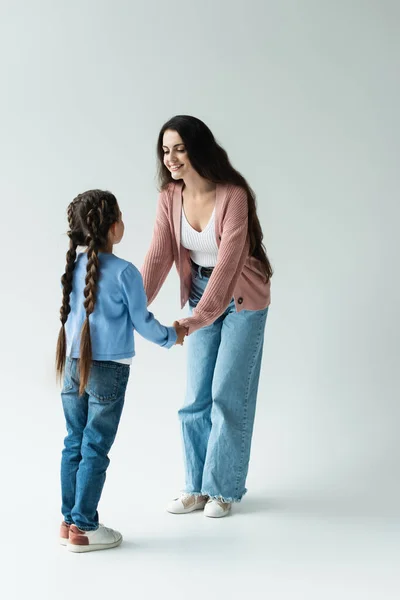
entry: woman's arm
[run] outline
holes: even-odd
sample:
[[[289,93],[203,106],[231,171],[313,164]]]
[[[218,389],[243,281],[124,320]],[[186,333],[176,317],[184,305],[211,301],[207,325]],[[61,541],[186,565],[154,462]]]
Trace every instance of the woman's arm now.
[[[235,287],[248,255],[249,250],[248,235],[248,203],[246,190],[235,186],[227,203],[226,215],[223,224],[223,230],[218,255],[218,260],[202,297],[194,311],[192,316],[179,321],[180,325],[188,328],[188,335],[197,330],[210,324],[222,314],[231,301]]]
[[[174,260],[171,231],[167,211],[167,204],[168,196],[166,191],[162,191],[159,196],[155,223],[152,240],[141,270],[144,286],[148,301],[148,305],[153,302],[162,286],[172,266]]]

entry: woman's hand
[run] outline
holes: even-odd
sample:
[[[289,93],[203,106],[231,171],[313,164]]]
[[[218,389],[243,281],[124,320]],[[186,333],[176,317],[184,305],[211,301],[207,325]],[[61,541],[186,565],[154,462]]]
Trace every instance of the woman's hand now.
[[[175,344],[176,345],[183,345],[185,336],[187,335],[187,328],[183,326],[179,325],[179,321],[174,321],[173,326],[175,328],[177,335],[177,340]]]

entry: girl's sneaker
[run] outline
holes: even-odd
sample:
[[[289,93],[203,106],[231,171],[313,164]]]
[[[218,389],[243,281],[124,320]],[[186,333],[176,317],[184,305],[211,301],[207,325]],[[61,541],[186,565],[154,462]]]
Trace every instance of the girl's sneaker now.
[[[207,502],[208,498],[207,496],[195,495],[187,493],[183,493],[180,497],[170,502],[167,507],[167,511],[173,514],[184,514],[192,512],[196,510],[203,510]]]
[[[84,531],[73,525],[70,526],[69,535],[69,540],[67,545],[67,549],[72,552],[79,553],[113,548],[121,544],[122,540],[122,534],[99,523],[98,529],[91,531]]]
[[[224,517],[228,515],[231,509],[232,503],[226,503],[213,499],[209,499],[205,507],[204,513],[206,517],[219,518]]]
[[[60,530],[60,544],[66,546],[68,542],[69,538],[69,533],[70,525],[64,521],[61,523]]]

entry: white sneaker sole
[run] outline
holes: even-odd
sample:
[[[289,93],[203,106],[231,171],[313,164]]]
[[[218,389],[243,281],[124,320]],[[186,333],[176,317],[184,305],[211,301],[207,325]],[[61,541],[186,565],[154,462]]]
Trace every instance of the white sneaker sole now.
[[[192,506],[193,507],[178,509],[168,508],[165,510],[171,514],[186,514],[199,510],[203,510],[207,502],[206,501],[204,502],[198,503]]]
[[[62,538],[60,536],[60,545],[67,546],[68,542],[68,539]]]
[[[123,539],[121,535],[121,538],[115,542],[106,544],[95,544],[81,545],[68,543],[67,548],[70,552],[79,553],[89,552],[114,548],[120,545]]]

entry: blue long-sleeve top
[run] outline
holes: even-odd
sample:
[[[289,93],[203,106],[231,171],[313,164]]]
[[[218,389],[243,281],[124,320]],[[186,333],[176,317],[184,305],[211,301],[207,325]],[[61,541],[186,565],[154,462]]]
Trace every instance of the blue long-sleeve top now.
[[[167,327],[159,323],[151,312],[147,311],[147,301],[141,274],[133,264],[109,253],[99,253],[99,274],[94,312],[89,316],[93,360],[114,360],[133,357],[135,353],[134,330],[148,340],[168,349],[176,343],[177,335],[174,327]],[[82,253],[77,256],[73,277],[73,284],[70,300],[71,311],[66,322],[67,355],[73,358],[79,358],[80,350],[80,334],[86,315],[84,307],[84,294],[87,260],[87,253]]]

